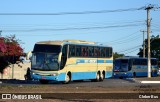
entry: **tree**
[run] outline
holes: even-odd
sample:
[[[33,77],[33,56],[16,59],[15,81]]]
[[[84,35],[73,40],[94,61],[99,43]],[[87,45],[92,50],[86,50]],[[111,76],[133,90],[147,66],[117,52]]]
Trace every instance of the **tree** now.
[[[157,58],[159,61],[159,66],[160,64],[160,38],[158,34],[158,36],[154,36],[152,35],[150,40],[151,44],[150,42],[151,57],[153,58]],[[147,39],[145,39],[145,49],[146,47],[145,51],[145,55],[147,58],[148,52],[147,43]],[[140,56],[138,57],[142,57],[143,55],[143,48],[140,48],[140,50],[138,54],[136,54]]]
[[[6,47],[7,47],[4,41],[4,38],[2,37],[0,37],[0,56],[3,56],[4,55],[6,51]]]
[[[118,57],[123,57],[125,55],[123,54],[118,54],[116,51],[113,55],[113,59],[120,58]]]
[[[23,50],[21,46],[20,45],[20,40],[16,39],[15,35],[9,35],[11,36],[4,37],[0,37],[0,63],[1,61],[0,66],[0,72],[2,73],[4,68],[6,68],[9,64],[10,63],[14,64],[19,57],[20,56],[23,54]]]

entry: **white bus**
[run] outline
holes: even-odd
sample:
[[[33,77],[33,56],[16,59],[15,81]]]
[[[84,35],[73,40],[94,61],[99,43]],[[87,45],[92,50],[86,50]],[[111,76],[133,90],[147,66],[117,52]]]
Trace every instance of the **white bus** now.
[[[103,81],[104,78],[107,78],[112,77],[113,71],[113,60],[112,47],[101,45],[99,45],[93,42],[90,42],[78,40],[66,40],[62,41],[49,41],[37,42],[34,47],[32,54],[31,67],[31,73],[32,79],[38,80],[42,83],[47,83],[50,81],[60,81],[64,83],[69,83],[70,81],[77,80],[84,80],[89,79],[93,81]]]

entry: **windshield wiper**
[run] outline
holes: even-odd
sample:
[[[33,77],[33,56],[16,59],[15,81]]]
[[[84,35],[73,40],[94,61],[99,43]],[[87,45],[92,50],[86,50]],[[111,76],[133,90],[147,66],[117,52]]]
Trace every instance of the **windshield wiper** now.
[[[46,60],[44,63],[50,70],[49,64]]]

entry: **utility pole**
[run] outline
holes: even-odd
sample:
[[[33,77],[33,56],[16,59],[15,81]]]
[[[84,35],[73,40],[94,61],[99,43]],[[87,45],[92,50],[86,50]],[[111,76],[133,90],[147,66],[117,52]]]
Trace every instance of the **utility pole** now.
[[[150,4],[151,5],[149,5],[144,9],[147,10],[147,32],[148,46],[148,65],[147,63],[148,69],[148,78],[151,78],[151,60],[150,47],[150,10],[154,8],[154,6]]]
[[[154,5],[149,4],[146,8],[145,6],[145,10],[147,10],[147,31],[148,45],[148,65],[147,63],[148,67],[148,78],[151,78],[151,60],[150,47],[150,20],[151,22],[150,17],[150,10],[153,9],[159,9],[160,7],[154,7]]]
[[[139,31],[143,32],[143,58],[145,58],[145,32],[146,32],[148,31],[141,30]]]

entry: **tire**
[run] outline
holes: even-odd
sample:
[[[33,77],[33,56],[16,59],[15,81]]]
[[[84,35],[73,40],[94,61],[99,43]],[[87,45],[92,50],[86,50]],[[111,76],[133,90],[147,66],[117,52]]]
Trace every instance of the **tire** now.
[[[25,74],[24,76],[25,80],[28,80],[27,76]]]
[[[100,76],[100,81],[103,81],[105,76],[104,75],[103,71]]]
[[[136,73],[134,71],[133,75],[133,78],[136,78]]]
[[[49,81],[47,80],[39,80],[41,84],[48,84]]]
[[[100,81],[100,76],[99,71],[96,76],[96,77],[95,81],[98,82]]]
[[[123,79],[122,75],[121,77],[120,75],[119,79]]]
[[[71,76],[68,74],[67,73],[65,81],[61,82],[64,84],[68,84],[71,80]]]

